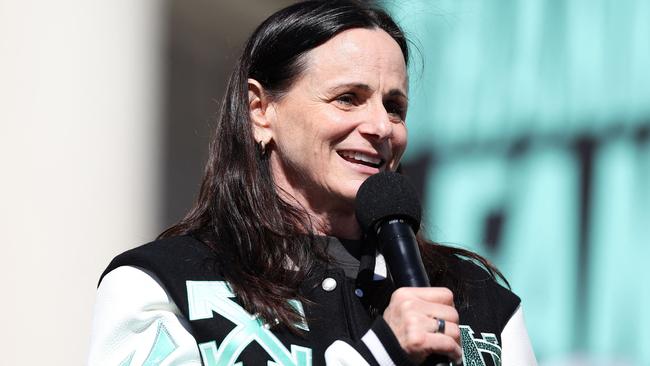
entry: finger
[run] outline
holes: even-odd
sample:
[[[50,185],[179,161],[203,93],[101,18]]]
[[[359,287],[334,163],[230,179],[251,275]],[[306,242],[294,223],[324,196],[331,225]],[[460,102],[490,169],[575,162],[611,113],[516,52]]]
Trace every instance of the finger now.
[[[429,326],[425,329],[430,333],[436,333],[445,335],[452,338],[456,343],[460,345],[460,330],[458,324],[450,321],[446,321],[443,319],[435,318],[429,322]],[[440,323],[441,319],[444,323],[444,326],[441,327]]]
[[[423,354],[427,355],[432,354],[436,354],[445,356],[452,360],[457,360],[462,358],[462,350],[460,345],[450,337],[439,333],[427,333],[421,338],[415,339],[411,342],[408,342],[404,350],[408,353]]]
[[[459,360],[462,356],[462,350],[460,345],[457,341],[452,338],[448,336],[443,334],[436,333],[434,334],[428,334],[428,341],[431,344],[430,353],[442,354],[446,356],[451,360]]]
[[[425,315],[431,318],[437,318],[454,323],[458,323],[459,317],[457,310],[452,306],[444,304],[427,302],[416,298],[403,301],[396,307],[404,314],[412,313]]]
[[[452,321],[457,322],[458,313],[454,306],[446,303],[434,302],[423,300],[422,298],[415,296],[406,297],[405,295],[401,294],[391,299],[391,305],[403,312],[411,312],[411,311],[439,317]]]
[[[400,322],[415,326],[423,329],[428,332],[435,332],[438,322],[434,319],[440,319],[448,323],[458,324],[459,318],[457,310],[451,306],[439,304],[432,304],[417,299],[405,301],[387,310],[384,314],[385,319],[401,319]]]
[[[434,316],[433,320],[434,320],[432,333],[437,333],[444,334],[446,329],[446,322],[444,319],[440,318],[435,318]]]
[[[406,342],[412,342],[414,337],[420,337],[426,334],[440,334],[449,337],[453,340],[460,346],[460,332],[459,325],[456,323],[437,318],[432,318],[418,314],[411,314],[403,319],[403,329],[406,336]],[[420,343],[424,341],[424,339],[420,339]]]
[[[448,322],[457,323],[459,322],[459,315],[457,311],[454,307],[446,305],[438,304],[427,304],[425,309],[421,309],[431,318],[443,319]]]
[[[426,302],[446,304],[447,305],[454,306],[453,297],[453,292],[447,288],[443,287],[402,287],[393,292],[392,298],[398,301],[415,297]]]

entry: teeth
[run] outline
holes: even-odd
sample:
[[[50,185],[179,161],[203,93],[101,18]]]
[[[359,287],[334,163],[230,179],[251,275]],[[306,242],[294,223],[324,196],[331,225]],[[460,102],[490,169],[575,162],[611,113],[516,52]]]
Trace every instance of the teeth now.
[[[356,152],[354,155],[354,159],[357,160],[363,161],[372,164],[378,164],[382,161],[379,159],[370,157],[360,153]]]
[[[341,155],[345,157],[368,163],[375,165],[379,165],[380,164],[382,160],[381,159],[372,157],[359,152],[342,152]]]

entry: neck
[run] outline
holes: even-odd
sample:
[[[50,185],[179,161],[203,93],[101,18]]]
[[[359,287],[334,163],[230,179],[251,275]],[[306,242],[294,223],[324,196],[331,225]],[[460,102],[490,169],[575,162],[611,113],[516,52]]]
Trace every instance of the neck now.
[[[348,239],[357,240],[361,239],[361,231],[353,211],[351,214],[347,213],[327,212],[327,213],[319,215],[312,213],[309,214],[316,217],[314,221],[318,223],[318,227],[313,228],[319,234],[333,236],[343,239]]]
[[[294,171],[289,167],[285,166],[274,153],[271,157],[271,168],[274,182],[282,199],[289,204],[304,210],[312,223],[311,231],[318,235],[334,236],[339,238],[356,240],[361,239],[361,231],[355,215],[354,199],[347,197],[334,197],[322,194],[323,189],[319,187],[313,187],[314,183],[302,178],[300,173],[289,174],[276,172]]]
[[[312,229],[315,234],[328,236],[332,236],[343,239],[348,239],[357,240],[361,239],[361,230],[356,217],[353,206],[349,207],[341,208],[317,206],[311,204],[307,201],[294,198],[297,204],[306,210],[306,212],[310,217],[313,224]]]
[[[353,201],[343,205],[333,205],[331,201],[337,201],[332,199],[320,200],[308,199],[303,192],[294,190],[290,192],[280,189],[280,196],[288,203],[305,210],[309,217],[312,224],[311,230],[317,235],[332,236],[343,239],[360,240],[362,235],[361,229],[356,218]]]

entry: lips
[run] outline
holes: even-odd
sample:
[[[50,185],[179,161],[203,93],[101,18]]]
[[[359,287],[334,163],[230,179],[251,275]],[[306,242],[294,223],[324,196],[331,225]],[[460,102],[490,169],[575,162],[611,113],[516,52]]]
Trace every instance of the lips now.
[[[385,162],[385,160],[375,155],[371,155],[357,151],[338,151],[338,154],[344,159],[350,162],[367,166],[377,168],[381,167]]]

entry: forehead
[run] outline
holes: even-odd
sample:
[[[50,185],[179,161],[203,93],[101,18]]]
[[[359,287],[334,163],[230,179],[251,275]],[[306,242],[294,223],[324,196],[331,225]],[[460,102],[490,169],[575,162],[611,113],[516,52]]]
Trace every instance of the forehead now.
[[[356,28],[342,32],[318,47],[306,54],[306,68],[302,77],[318,83],[332,83],[354,81],[350,79],[359,79],[378,88],[400,88],[406,94],[408,81],[405,62],[401,49],[395,40],[387,33],[380,29],[370,29]]]

